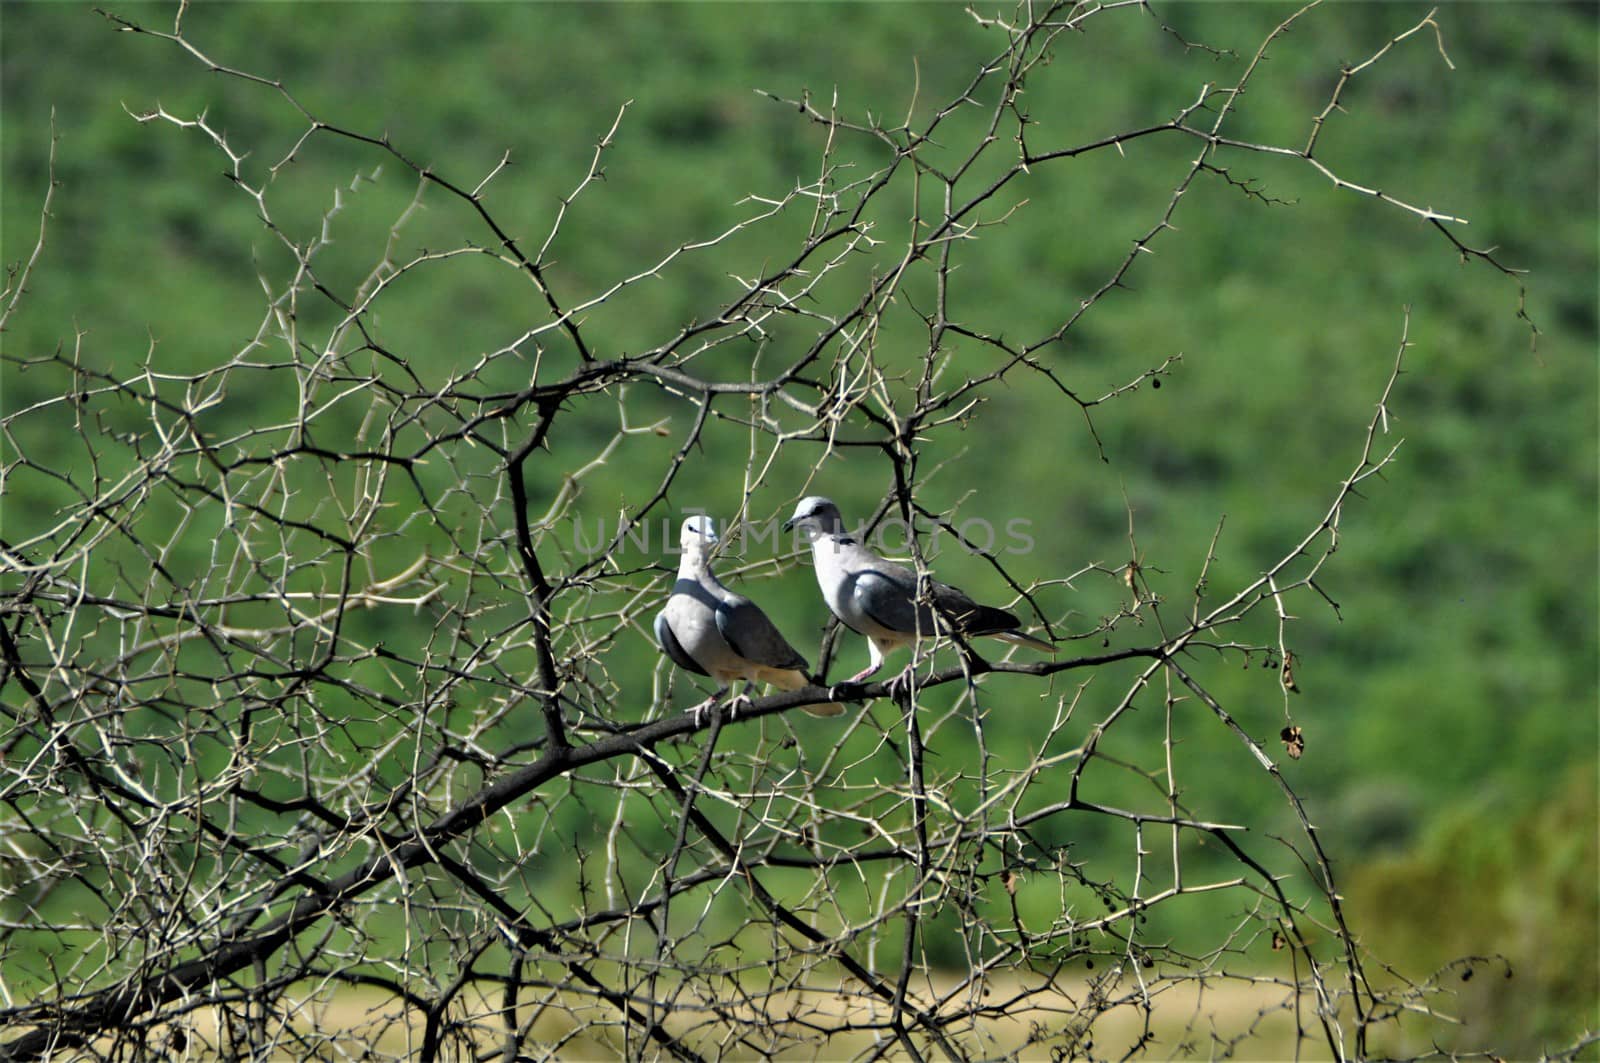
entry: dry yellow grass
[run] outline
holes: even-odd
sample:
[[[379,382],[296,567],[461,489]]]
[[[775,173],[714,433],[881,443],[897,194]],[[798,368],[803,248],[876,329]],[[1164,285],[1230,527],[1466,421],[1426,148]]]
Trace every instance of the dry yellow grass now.
[[[1202,985],[1194,980],[1157,986],[1148,1020],[1142,1009],[1124,1005],[1097,1018],[1090,1046],[1079,1045],[1079,1056],[1115,1060],[1130,1052],[1148,1032],[1145,1059],[1213,1058],[1230,1053],[1236,1060],[1296,1059],[1293,1005],[1282,985],[1231,980]],[[255,1052],[253,1058],[278,1060],[406,1058],[421,1051],[425,1017],[378,990],[344,989],[328,997],[304,999],[289,1020],[268,1025],[269,1050]],[[975,1058],[1049,1059],[1063,1032],[1072,1028],[1091,987],[1085,980],[1064,992],[1034,996],[1010,1015],[955,1027],[950,1034],[961,1051]],[[834,995],[789,993],[766,999],[766,1014],[810,1016],[812,1024],[793,1023],[772,1031],[802,1040],[775,1055],[785,1060],[843,1060],[871,1053],[876,1033],[855,1029],[822,1039],[815,1020],[883,1021],[888,1009],[847,992]],[[560,1060],[611,1060],[625,1053],[624,1035],[613,1008],[573,997],[574,1012],[552,1006],[539,1015],[525,1002],[518,1017],[534,1024],[524,1051],[554,1051]],[[669,1016],[665,1025],[703,1056],[733,1059],[756,1059],[763,1055],[748,1045],[724,1042],[731,1024],[721,1018],[701,1026],[708,1013],[693,1005]],[[145,1042],[180,1057],[207,1059],[229,1054],[214,1009],[191,1014],[187,1033],[174,1043],[169,1030],[158,1030]],[[472,1042],[478,1050],[497,1048],[506,1031],[496,1011],[498,992],[473,987],[458,996],[448,1018],[470,1026]],[[721,1015],[751,1014],[751,1041],[765,1047],[768,1038],[747,1008],[723,1005]],[[1310,1039],[1299,1042],[1301,1060],[1327,1059],[1326,1044]],[[992,979],[988,1002],[1007,997],[1007,987]],[[445,1046],[440,1058],[453,1058],[462,1044],[458,1038]],[[895,1049],[888,1058],[905,1056]]]

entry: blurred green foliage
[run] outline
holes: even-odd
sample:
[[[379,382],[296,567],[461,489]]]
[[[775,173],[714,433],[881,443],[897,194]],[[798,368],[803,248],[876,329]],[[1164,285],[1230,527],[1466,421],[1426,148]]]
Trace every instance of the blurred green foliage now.
[[[923,505],[942,510],[974,491],[974,512],[1026,519],[1037,548],[1011,566],[1031,579],[1126,562],[1128,505],[1152,587],[1183,607],[1220,520],[1213,588],[1249,580],[1314,525],[1355,460],[1410,305],[1412,350],[1389,412],[1404,443],[1397,463],[1351,514],[1326,584],[1342,613],[1305,605],[1292,635],[1308,754],[1285,766],[1395,963],[1438,964],[1456,953],[1500,950],[1548,1006],[1495,1013],[1529,1040],[1593,1025],[1595,816],[1596,656],[1596,17],[1583,5],[1447,7],[1439,17],[1452,71],[1423,32],[1353,80],[1323,134],[1321,158],[1347,178],[1470,219],[1459,238],[1527,271],[1527,310],[1542,332],[1533,354],[1514,281],[1456,255],[1427,224],[1264,154],[1225,156],[1272,204],[1211,179],[1196,185],[1153,255],[1046,355],[1080,395],[1095,396],[1180,353],[1176,374],[1094,411],[1104,449],[1030,387],[993,393],[973,432],[929,442]],[[196,5],[185,29],[216,61],[281,80],[316,115],[343,127],[389,136],[404,153],[470,187],[511,152],[489,198],[506,228],[536,247],[625,104],[603,179],[576,200],[553,247],[552,284],[571,305],[758,211],[744,196],[776,197],[818,173],[822,131],[756,88],[865,116],[930,115],[999,47],[957,5],[328,5]],[[174,48],[125,34],[81,5],[8,3],[0,13],[5,120],[0,132],[0,259],[25,260],[36,235],[53,111],[60,182],[43,258],[3,347],[20,359],[79,344],[83,362],[126,377],[142,365],[180,374],[219,364],[253,340],[265,311],[258,275],[280,287],[293,263],[220,170],[225,160],[196,132],[128,116],[155,107],[226,130],[259,181],[305,128],[269,89],[213,75]],[[984,219],[1013,218],[961,247],[958,320],[1018,340],[1048,332],[1106,280],[1130,244],[1158,219],[1196,143],[1154,137],[1042,168],[1025,189],[996,196]],[[1188,49],[1147,17],[1098,20],[1031,84],[1033,148],[1075,144],[1172,117],[1208,81],[1227,81],[1290,7],[1185,3],[1156,9],[1185,39],[1238,50],[1231,58]],[[374,325],[433,386],[542,320],[534,292],[509,271],[463,258],[403,280]],[[319,277],[352,288],[380,256],[390,225],[417,191],[410,175],[345,141],[318,137],[272,180],[275,217],[292,240],[312,239],[337,194],[344,205]],[[1331,5],[1282,41],[1239,111],[1232,135],[1299,146],[1346,62],[1359,62],[1424,15],[1426,5]],[[634,352],[707,315],[804,232],[803,207],[618,294],[586,315],[587,338],[604,353]],[[668,435],[631,434],[584,484],[576,514],[591,527],[641,499],[635,470],[663,466],[690,414],[667,395],[629,394],[633,425],[670,418]],[[688,466],[670,501],[730,516],[749,440],[740,426],[712,423],[704,458]],[[1287,813],[1247,779],[1238,747],[1222,743],[1202,775],[1183,780],[1214,818],[1277,824]],[[74,498],[68,486],[22,468],[4,487],[3,536],[24,539]],[[856,452],[829,460],[812,486],[862,516],[891,485],[887,466]],[[570,422],[533,474],[544,500],[619,429],[613,420]],[[1217,686],[1250,732],[1270,740],[1285,716],[1273,674],[1252,670]],[[404,238],[411,250],[490,240],[461,202],[431,195]],[[794,570],[753,590],[804,646],[825,618],[806,573]],[[287,419],[296,395],[268,373],[258,391],[234,391],[211,417],[219,434]],[[90,455],[75,434],[29,424],[35,435],[4,442],[83,477]],[[753,520],[779,515],[815,455],[788,449],[749,506]],[[1088,580],[1049,599],[1086,629],[1120,604],[1115,582]],[[7,412],[60,392],[66,373],[0,367]],[[195,521],[172,567],[197,571],[218,529],[161,497],[173,521]],[[613,676],[625,693],[648,691],[655,654],[640,627],[636,658]],[[978,589],[996,586],[986,565],[947,548],[940,576]],[[988,722],[997,756],[1025,759],[1032,735],[997,712]],[[527,364],[502,359],[479,378],[485,390],[522,386]],[[926,334],[909,312],[880,343],[915,355]],[[976,108],[953,116],[940,139],[959,152],[980,119]],[[138,409],[100,409],[103,432],[140,432]],[[111,5],[153,27],[170,23],[172,5]],[[325,446],[354,438],[360,409],[322,425]],[[404,545],[448,549],[443,529],[411,524]],[[727,347],[700,369],[734,378],[750,372]],[[1023,888],[1018,905],[1047,919],[1062,899]],[[659,518],[651,541],[623,554],[624,566],[649,564],[662,547]],[[882,149],[857,139],[837,149],[867,172]],[[299,306],[307,334],[337,319],[327,302]],[[385,724],[355,724],[351,748],[371,748]],[[1488,880],[1495,893],[1480,904],[1448,885]],[[879,225],[903,224],[904,199],[878,205]],[[810,339],[792,322],[776,325],[775,345]],[[1145,779],[1125,780],[1129,801],[1158,798]],[[108,445],[96,456],[104,475],[129,456]],[[863,649],[846,638],[841,667],[854,671]],[[1089,859],[1096,823],[1069,840]],[[991,368],[992,353],[973,347],[970,374]],[[644,711],[644,693],[615,707],[623,719]],[[1160,734],[1154,714],[1126,739]],[[1197,717],[1189,743],[1215,741]],[[829,744],[816,730],[794,756]],[[488,453],[470,475],[495,476]]]
[[[1454,1029],[1428,1025],[1398,1038],[1391,1048],[1398,1055],[1416,1054],[1435,1044],[1452,1051],[1496,1051],[1518,1059],[1558,1052],[1571,1043],[1575,1025],[1600,1029],[1600,979],[1593,946],[1600,929],[1600,867],[1594,842],[1594,810],[1600,776],[1591,760],[1569,769],[1553,792],[1533,801],[1523,794],[1483,794],[1437,817],[1414,848],[1370,861],[1354,873],[1348,886],[1353,909],[1367,940],[1419,966],[1445,968],[1463,1023]]]

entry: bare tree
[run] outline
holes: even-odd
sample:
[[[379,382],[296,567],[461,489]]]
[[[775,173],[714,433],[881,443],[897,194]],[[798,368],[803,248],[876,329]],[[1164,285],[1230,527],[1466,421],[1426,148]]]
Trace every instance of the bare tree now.
[[[1312,15],[1284,19],[1231,85],[1207,85],[1163,120],[1083,143],[1050,143],[1022,101],[1029,80],[1091,20],[1136,19],[1172,34],[1143,2],[1025,5],[1010,19],[973,16],[999,45],[965,90],[920,121],[893,124],[818,98],[782,99],[821,141],[814,181],[749,196],[745,219],[589,289],[557,281],[553,263],[569,208],[596,195],[623,112],[538,235],[515,233],[495,200],[508,161],[476,175],[421,164],[408,146],[310,109],[271,73],[237,68],[184,30],[107,18],[298,115],[303,135],[267,168],[204,114],[136,113],[208,141],[247,208],[296,265],[267,290],[252,341],[198,374],[97,369],[76,350],[6,353],[10,363],[70,374],[62,393],[5,414],[6,478],[42,477],[74,499],[58,512],[8,515],[1,643],[5,964],[50,974],[43,996],[3,987],[1,1058],[385,1054],[513,1060],[604,1048],[631,1057],[1129,1055],[1155,1046],[1163,1000],[1183,1000],[1190,1049],[1224,1054],[1265,1025],[1284,1023],[1308,1053],[1357,1058],[1400,1012],[1432,1009],[1437,986],[1378,976],[1344,915],[1332,861],[1276,758],[1304,749],[1290,711],[1295,611],[1336,606],[1325,587],[1348,505],[1396,456],[1388,415],[1408,339],[1397,314],[1391,373],[1371,381],[1372,419],[1350,427],[1348,473],[1250,580],[1222,585],[1210,575],[1222,527],[1172,597],[1144,568],[1130,511],[1126,560],[1028,573],[972,534],[974,508],[929,506],[930,443],[986,423],[979,402],[1006,385],[1041,387],[1089,434],[1101,406],[1173,373],[1179,353],[1158,354],[1102,394],[1079,389],[1051,353],[1174,233],[1192,187],[1219,181],[1259,198],[1229,161],[1275,155],[1327,178],[1332,192],[1429,223],[1438,250],[1515,273],[1460,238],[1457,218],[1327,165],[1317,148],[1348,84],[1406,40],[1445,46],[1431,14],[1344,71],[1296,145],[1235,137],[1235,111],[1276,41]],[[931,635],[906,688],[880,681],[769,694],[738,714],[698,718],[672,706],[686,682],[648,647],[648,623],[672,582],[641,536],[679,515],[668,494],[697,468],[729,478],[724,517],[763,538],[796,498],[825,487],[824,462],[847,451],[883,485],[865,534],[899,523],[919,571],[963,535],[1028,624],[1059,641],[1058,655],[985,660]],[[961,301],[963,242],[1007,238],[1017,191],[1051,168],[1151,137],[1192,146],[1164,208],[1095,289],[1034,336],[999,335]],[[345,203],[338,197],[311,240],[280,223],[273,176],[329,137],[414,177],[416,193],[364,278],[347,284],[322,268]],[[442,376],[379,321],[407,283],[473,259],[520,277],[535,308],[497,346]],[[585,320],[622,293],[755,238],[768,264],[634,354],[604,349]],[[1280,799],[1293,832],[1218,819],[1186,784],[1190,735],[1222,737]],[[671,435],[676,444],[614,514],[584,511],[582,485],[635,435]],[[1212,693],[1214,670],[1264,664],[1285,709],[1279,749]],[[461,209],[455,245],[412,250],[407,230],[425,203]],[[1211,937],[1176,941],[1157,928],[1168,908],[1217,900]],[[1207,1019],[1206,994],[1247,985],[1258,1005],[1232,1030]],[[1123,588],[1119,612],[1089,619],[1073,612],[1074,589],[1096,581]],[[241,420],[229,403],[262,390],[294,396],[287,419]],[[1027,750],[991,748],[992,713],[1026,714]],[[830,700],[895,704],[819,722],[789,710]],[[738,569],[747,578],[794,568],[797,557],[774,535],[773,552]],[[32,262],[50,249],[44,227],[33,259],[11,278],[0,328],[25,296]],[[74,436],[70,468],[38,450],[45,425]],[[1123,742],[1138,715],[1161,719],[1158,742]],[[1056,901],[1041,921],[1018,898],[1041,887]],[[817,675],[827,676],[843,633],[828,628]],[[571,534],[602,515],[597,544]]]

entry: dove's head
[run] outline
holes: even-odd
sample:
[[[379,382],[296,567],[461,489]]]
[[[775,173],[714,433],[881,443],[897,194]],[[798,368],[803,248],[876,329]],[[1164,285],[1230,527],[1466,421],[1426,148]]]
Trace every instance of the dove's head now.
[[[684,520],[681,527],[680,544],[684,551],[704,551],[719,541],[714,520],[705,514],[694,514]]]
[[[811,496],[800,500],[793,515],[784,525],[784,530],[799,528],[808,538],[813,540],[824,535],[843,534],[844,526],[839,509],[831,500],[821,496]]]

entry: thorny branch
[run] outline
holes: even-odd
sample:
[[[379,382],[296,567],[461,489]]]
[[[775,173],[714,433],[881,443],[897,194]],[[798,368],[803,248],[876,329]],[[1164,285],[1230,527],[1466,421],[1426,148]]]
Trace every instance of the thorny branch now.
[[[746,219],[585,293],[553,264],[569,208],[594,190],[627,111],[621,110],[530,256],[502,223],[494,186],[510,155],[477,180],[418,163],[389,138],[319,118],[280,80],[216,62],[184,32],[182,3],[169,33],[102,11],[121,30],[168,43],[209,71],[264,89],[305,124],[290,150],[261,173],[204,114],[136,113],[206,138],[261,224],[294,258],[250,342],[227,361],[193,375],[95,369],[78,349],[7,360],[65,374],[63,394],[4,416],[10,464],[61,483],[76,499],[57,515],[12,522],[1,545],[0,688],[5,690],[0,828],[9,856],[0,956],[64,942],[45,992],[0,1001],[0,1059],[41,1058],[61,1048],[110,1059],[154,1036],[220,1051],[304,1055],[420,1028],[423,1057],[456,1050],[508,1061],[590,1037],[637,1056],[707,1057],[797,1050],[961,1059],[994,1054],[984,1024],[997,1016],[1038,1017],[1018,1051],[1085,1052],[1103,1015],[1141,1011],[1174,987],[1226,978],[1273,985],[1299,1036],[1342,1058],[1365,1056],[1369,1026],[1403,1008],[1428,1008],[1429,987],[1372,985],[1314,824],[1262,743],[1212,694],[1198,657],[1275,661],[1288,701],[1290,601],[1318,595],[1351,498],[1396,458],[1386,422],[1406,334],[1355,467],[1302,539],[1243,587],[1211,586],[1212,540],[1181,623],[1164,614],[1136,551],[1130,564],[1027,579],[982,556],[1063,650],[1059,657],[992,661],[1003,690],[981,689],[966,651],[952,667],[930,656],[909,687],[880,681],[768,694],[727,720],[675,711],[662,666],[647,697],[632,660],[671,575],[631,552],[719,423],[747,428],[751,447],[738,511],[775,496],[781,459],[805,455],[805,493],[837,450],[876,451],[888,486],[867,527],[894,516],[960,537],[955,513],[924,502],[923,441],[973,423],[996,386],[1037,377],[1097,434],[1092,410],[1175,371],[1180,354],[1158,356],[1103,395],[1073,387],[1066,364],[1046,356],[1168,234],[1189,190],[1233,151],[1300,161],[1347,189],[1428,220],[1462,254],[1516,272],[1452,235],[1460,219],[1360,185],[1316,158],[1317,138],[1351,79],[1425,28],[1444,46],[1433,13],[1343,74],[1301,149],[1226,135],[1252,75],[1300,10],[1270,34],[1230,88],[1208,85],[1170,118],[1072,147],[1032,147],[1023,89],[1087,21],[1150,9],[1148,3],[1024,5],[1011,21],[972,15],[1006,42],[964,89],[917,125],[915,101],[898,127],[785,99],[825,133],[817,179],[777,196],[750,196]],[[1157,218],[1095,290],[1032,340],[1010,341],[959,316],[961,243],[1012,221],[984,213],[1004,190],[1066,160],[1173,133],[1201,144]],[[276,220],[273,177],[324,137],[397,161],[418,183],[374,267],[354,286],[332,282],[320,263],[345,201],[337,196],[314,240],[298,241]],[[483,255],[531,284],[541,310],[500,345],[436,382],[374,326],[401,278],[446,268]],[[636,354],[602,354],[584,333],[586,315],[794,210],[810,213],[803,238],[724,299]],[[1200,702],[1294,813],[1293,879],[1250,825],[1210,821],[1181,789],[1180,701]],[[591,552],[568,547],[555,532],[620,439],[667,425],[630,426],[628,385],[689,413],[689,428]],[[1175,900],[1213,895],[1240,897],[1249,914],[1221,940],[1189,946],[1145,934],[1146,919]],[[444,195],[494,241],[406,255],[403,233],[426,197]],[[793,726],[800,705],[898,698],[892,726],[858,709],[820,751]],[[985,714],[1037,693],[1038,726],[1020,763],[988,748]],[[293,414],[248,428],[212,417],[234,391],[291,383]],[[1104,748],[1159,690],[1167,712],[1154,768]],[[1062,602],[1077,579],[1127,580],[1133,603],[1088,627]],[[70,473],[21,442],[45,419],[71,419],[83,449]],[[564,433],[617,416],[623,426],[593,459],[551,468]],[[53,137],[38,246],[3,295],[2,329],[25,297],[55,196]],[[879,340],[904,311],[921,321],[927,349],[908,361]],[[385,1001],[347,1028],[329,1020],[328,1000],[357,986]],[[987,108],[969,150],[933,155],[954,113]],[[1273,975],[1229,965],[1264,934],[1286,949]],[[319,443],[335,410],[370,403],[354,443]],[[957,341],[998,351],[999,366],[958,379]],[[1042,922],[1016,900],[1028,879],[1056,892],[1055,914]],[[1133,847],[1130,867],[1061,839],[1076,832]],[[141,412],[141,427],[102,436],[91,428],[124,404]],[[934,935],[956,940],[966,974],[938,975]],[[858,176],[842,159],[846,140],[871,146],[882,165]],[[880,205],[904,186],[913,214],[897,236]],[[847,297],[834,285],[861,255],[877,263]],[[305,304],[335,311],[336,324],[310,336]],[[51,897],[71,892],[90,914],[65,922]],[[1109,778],[1138,780],[1149,802],[1122,801]],[[489,369],[532,358],[525,386]],[[932,277],[932,305],[917,307],[911,280]],[[1171,835],[1164,862],[1145,846],[1157,830]],[[908,544],[920,571],[929,565],[920,530]],[[204,569],[183,567],[199,540]]]

